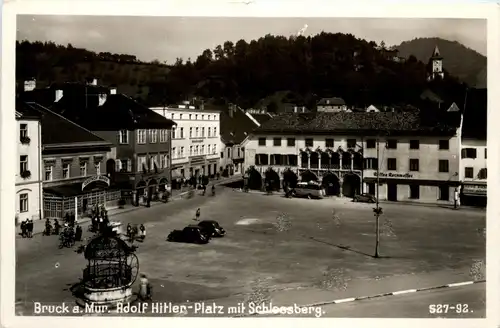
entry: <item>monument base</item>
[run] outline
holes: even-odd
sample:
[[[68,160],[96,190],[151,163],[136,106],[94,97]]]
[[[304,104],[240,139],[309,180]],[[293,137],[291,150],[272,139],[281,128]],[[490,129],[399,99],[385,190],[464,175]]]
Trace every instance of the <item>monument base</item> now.
[[[132,291],[132,286],[119,287],[102,289],[88,287],[86,286],[82,286],[82,290],[81,297],[77,300],[77,304],[81,306],[85,306],[87,304],[100,305],[104,305],[110,308],[115,307],[118,303],[123,303],[134,302],[135,296]]]

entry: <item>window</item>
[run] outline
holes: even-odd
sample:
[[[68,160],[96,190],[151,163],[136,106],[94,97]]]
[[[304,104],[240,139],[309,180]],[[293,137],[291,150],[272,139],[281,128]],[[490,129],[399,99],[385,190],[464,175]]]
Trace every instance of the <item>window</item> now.
[[[53,166],[49,165],[46,165],[45,168],[45,176],[44,180],[47,181],[52,181],[53,177]]]
[[[410,171],[419,171],[419,159],[410,159],[409,161]]]
[[[377,158],[365,158],[365,169],[376,170],[378,167],[378,163]]]
[[[211,137],[211,127],[209,127],[208,130],[208,137]]]
[[[201,145],[201,154],[204,155],[205,153],[205,145]]]
[[[101,175],[101,162],[96,162],[95,165],[96,175]]]
[[[397,149],[397,140],[393,139],[388,139],[386,145],[387,149]]]
[[[325,139],[325,147],[329,148],[333,148],[334,146],[334,139]]]
[[[138,156],[137,159],[138,164],[137,168],[137,172],[147,171],[146,160],[146,156]]]
[[[150,142],[153,143],[157,143],[157,136],[158,130],[154,129],[150,130]]]
[[[450,195],[449,191],[449,187],[446,185],[442,186],[439,186],[439,200],[448,201],[449,201]]]
[[[208,120],[212,119],[211,118],[211,115],[208,115]]]
[[[477,158],[477,150],[474,148],[463,148],[461,152],[461,157],[465,159],[465,158],[469,158],[473,159]]]
[[[266,146],[266,138],[259,138],[258,141],[258,145],[261,146]]]
[[[295,138],[287,138],[287,146],[292,147],[296,146],[295,145]]]
[[[174,120],[175,118],[175,114],[173,113],[171,113],[171,119]]]
[[[197,144],[195,147],[195,155],[199,155],[199,147]]]
[[[448,150],[449,148],[449,140],[439,140],[439,149],[442,150]]]
[[[167,167],[167,162],[166,155],[160,155],[160,168],[162,169]]]
[[[179,114],[179,119],[181,119],[182,121],[183,117],[183,114],[181,114],[183,113]]]
[[[193,156],[193,146],[190,146],[190,156]]]
[[[204,116],[205,115],[201,115],[201,119],[204,120],[205,119]]]
[[[193,129],[191,126],[189,129],[189,138],[192,138],[193,136]]]
[[[81,162],[80,165],[80,176],[87,176],[87,162]]]
[[[397,170],[397,163],[396,158],[388,158],[387,161],[387,169],[390,170]]]
[[[410,149],[419,149],[419,140],[410,140],[409,145],[410,145]]]
[[[174,139],[177,138],[177,130],[175,126],[172,128],[172,135]],[[161,140],[161,135],[160,138]]]
[[[223,159],[224,157],[224,152],[220,152],[220,158]]]
[[[28,156],[26,155],[21,155],[20,158],[20,173],[22,173],[26,171],[28,171]]]
[[[184,139],[184,129],[182,126],[180,129],[180,138],[183,139]]]
[[[347,148],[355,148],[356,146],[356,139],[347,139]]]
[[[449,161],[447,160],[439,160],[439,172],[444,173],[450,172],[449,171]]]
[[[313,143],[313,138],[306,138],[305,141],[305,146],[308,147],[313,147],[314,141]]]
[[[177,158],[176,149],[176,147],[172,147],[172,152],[173,158]]]
[[[216,137],[217,135],[217,129],[218,128],[214,127],[213,136]]]
[[[213,154],[217,154],[217,146],[215,143],[213,146]]]
[[[63,175],[63,179],[67,179],[70,178],[70,163],[63,163],[63,169],[62,171]]]
[[[410,187],[410,199],[419,199],[420,195],[420,186],[418,185],[412,184],[408,187]]]
[[[21,213],[26,212],[28,212],[28,195],[27,193],[23,193],[19,195],[19,209]]]
[[[137,130],[137,143],[140,144],[145,144],[146,142],[146,130],[142,129],[138,129],[140,130]]]
[[[192,114],[189,114],[189,120],[192,120]]]
[[[196,130],[195,135],[197,137],[199,137],[199,129],[197,126],[196,128],[195,132]]]
[[[479,170],[478,175],[478,179],[487,179],[487,168],[483,168]]]
[[[273,145],[276,146],[281,146],[281,143],[282,139],[280,138],[273,138]]]
[[[474,176],[474,168],[472,167],[466,167],[465,170],[465,178],[470,178],[471,180]]]
[[[366,142],[366,148],[375,148],[376,146],[376,139],[367,139]]]
[[[485,148],[484,151],[484,158],[487,159],[487,148]]]
[[[241,149],[239,148],[237,148],[237,156],[238,158],[241,157],[241,152],[240,154]]]
[[[180,149],[180,153],[181,157],[184,157],[184,147],[181,147]]]
[[[122,144],[127,144],[129,143],[128,138],[128,131],[126,130],[120,130],[119,133],[119,143]]]
[[[195,120],[198,120],[198,114],[195,115]]]
[[[131,161],[128,159],[121,159],[120,162],[120,171],[123,172],[130,172],[131,170]]]
[[[205,137],[205,129],[206,128],[202,127],[202,133],[201,131],[202,135],[200,136]]]
[[[160,131],[160,143],[164,143],[168,141],[168,131],[167,129],[163,129],[161,130]],[[174,139],[177,132],[177,131],[175,127],[173,129],[174,137]]]
[[[211,151],[212,146],[210,145],[211,144],[207,145],[207,154],[212,154]]]
[[[28,129],[27,124],[20,124],[20,137],[21,139],[24,138],[28,137]]]

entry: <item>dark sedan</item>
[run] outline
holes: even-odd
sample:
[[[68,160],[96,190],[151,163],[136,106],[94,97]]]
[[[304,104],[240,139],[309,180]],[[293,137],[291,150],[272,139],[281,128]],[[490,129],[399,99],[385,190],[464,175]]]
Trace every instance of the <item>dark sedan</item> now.
[[[203,232],[201,228],[197,226],[189,226],[181,230],[174,230],[167,236],[167,241],[172,242],[180,242],[189,243],[204,244],[208,243],[210,238],[207,234]]]
[[[365,194],[355,195],[355,196],[353,200],[354,202],[358,202],[375,203],[376,201],[376,200],[375,196],[370,194],[364,193]]]
[[[219,224],[217,221],[211,220],[204,220],[200,222],[199,222],[198,226],[201,228],[204,233],[211,237],[221,237],[225,236],[226,232]]]

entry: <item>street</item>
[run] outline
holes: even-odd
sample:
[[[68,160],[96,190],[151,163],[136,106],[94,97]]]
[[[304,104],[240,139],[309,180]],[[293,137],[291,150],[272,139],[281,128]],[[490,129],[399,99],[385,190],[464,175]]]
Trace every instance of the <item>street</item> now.
[[[455,211],[447,209],[393,204],[384,204],[384,214],[381,220],[381,252],[384,258],[373,259],[374,233],[374,219],[371,204],[358,204],[332,199],[317,200],[287,199],[277,195],[247,194],[220,187],[216,197],[201,196],[127,213],[115,218],[123,223],[144,223],[148,232],[146,242],[138,244],[138,255],[141,273],[146,273],[154,287],[154,297],[157,301],[178,303],[213,300],[220,300],[221,304],[234,304],[264,293],[280,304],[292,303],[307,304],[327,300],[367,295],[410,288],[425,287],[463,281],[484,279],[482,264],[485,258],[485,238],[481,232],[485,226],[485,213],[480,211]],[[32,313],[32,300],[46,303],[75,302],[68,288],[78,282],[86,263],[82,255],[75,253],[74,249],[57,249],[58,238],[38,235],[31,239],[16,239],[16,293],[17,309],[24,314]],[[192,224],[197,207],[201,208],[201,219],[215,219],[229,232],[224,238],[214,239],[207,245],[198,245],[165,242],[166,237],[170,231]],[[351,310],[364,317],[368,311]],[[485,292],[484,284],[479,284],[477,288]],[[314,290],[308,297],[304,292],[308,290]],[[91,237],[90,233],[85,230],[84,237]],[[403,309],[401,316],[410,314]]]

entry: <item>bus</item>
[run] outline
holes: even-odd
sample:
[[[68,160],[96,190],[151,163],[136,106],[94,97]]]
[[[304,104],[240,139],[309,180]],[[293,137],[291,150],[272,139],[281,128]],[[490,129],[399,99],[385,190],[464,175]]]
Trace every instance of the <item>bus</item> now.
[[[310,181],[311,182],[301,182],[297,183],[297,186],[295,187],[293,195],[296,197],[306,197],[310,199],[312,198],[316,198],[320,199],[324,197],[325,195],[325,191],[323,187],[323,186],[318,183]]]

